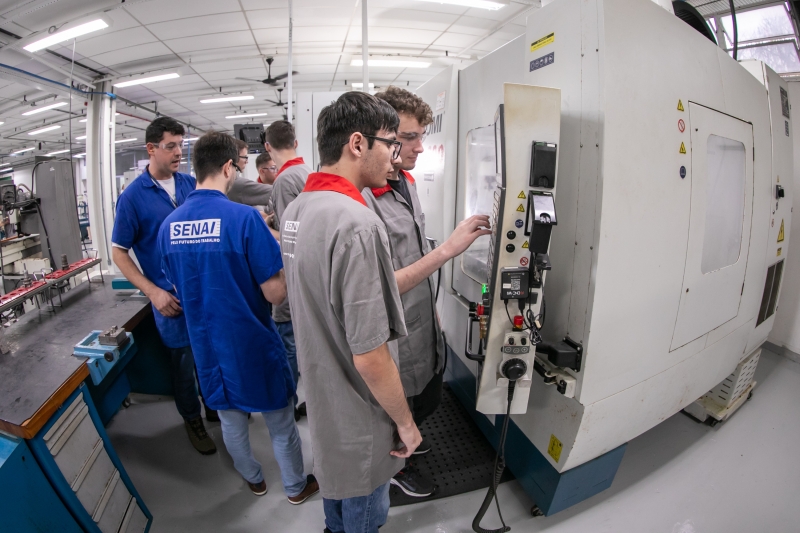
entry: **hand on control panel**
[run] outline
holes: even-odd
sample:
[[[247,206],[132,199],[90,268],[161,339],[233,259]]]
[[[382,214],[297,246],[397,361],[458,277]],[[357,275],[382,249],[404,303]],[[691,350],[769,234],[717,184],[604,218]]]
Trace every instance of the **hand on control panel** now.
[[[465,251],[479,236],[491,234],[489,217],[486,215],[474,215],[459,223],[451,235],[441,246],[445,250],[450,258],[456,257]]]

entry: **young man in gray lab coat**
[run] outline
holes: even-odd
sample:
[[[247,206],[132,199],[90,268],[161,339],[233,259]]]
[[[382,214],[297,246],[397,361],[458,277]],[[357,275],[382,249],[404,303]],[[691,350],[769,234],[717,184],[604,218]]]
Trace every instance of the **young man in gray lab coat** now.
[[[278,169],[273,185],[273,190],[267,210],[271,215],[271,227],[279,232],[283,214],[288,205],[301,193],[312,170],[296,152],[298,144],[296,139],[294,127],[287,121],[277,121],[270,124],[265,133],[265,150],[269,153]],[[284,344],[296,384],[299,376],[296,341],[293,328],[290,304],[288,299],[273,308],[273,317]],[[295,408],[295,419],[297,420],[306,415],[306,406],[304,402]],[[294,403],[297,404],[297,396]]]
[[[398,340],[400,373],[408,403],[417,426],[435,411],[441,401],[443,365],[445,345],[435,307],[435,287],[432,275],[450,259],[462,253],[481,235],[490,234],[488,216],[474,216],[462,222],[442,245],[432,251],[426,238],[425,217],[420,204],[414,179],[408,171],[415,169],[418,156],[424,152],[423,144],[426,128],[433,120],[431,108],[421,98],[406,90],[391,86],[375,96],[394,107],[399,117],[397,139],[403,143],[399,159],[395,161],[393,172],[384,187],[367,188],[362,192],[367,204],[385,223],[390,244],[395,273],[402,300],[408,335]],[[435,489],[434,483],[420,475],[410,462],[390,481],[410,496],[423,497],[431,495]],[[421,445],[415,450],[414,455],[426,454],[432,449],[430,443],[423,438]]]
[[[407,404],[395,358],[390,351],[388,342],[406,333],[401,302],[394,273],[385,225],[367,206],[360,192],[366,187],[384,186],[400,147],[395,138],[399,118],[388,104],[364,92],[347,92],[320,113],[318,124],[318,140],[322,171],[310,174],[302,193],[286,208],[281,221],[281,243],[301,372],[306,384],[310,431],[316,473],[324,500],[326,531],[333,533],[353,532],[377,533],[388,517],[389,481],[422,440]]]

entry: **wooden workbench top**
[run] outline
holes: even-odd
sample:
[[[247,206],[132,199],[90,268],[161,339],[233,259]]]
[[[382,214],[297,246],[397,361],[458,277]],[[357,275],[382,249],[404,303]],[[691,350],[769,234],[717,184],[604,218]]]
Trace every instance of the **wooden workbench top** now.
[[[104,283],[83,283],[62,296],[63,307],[57,307],[55,313],[45,307],[25,314],[15,323],[3,330],[4,341],[11,351],[0,355],[0,430],[25,438],[32,438],[67,398],[89,374],[83,358],[73,357],[73,347],[93,330],[104,330],[114,325],[123,326],[130,332],[151,309],[147,298],[117,291],[111,289],[111,280]],[[57,296],[54,301],[59,304]]]

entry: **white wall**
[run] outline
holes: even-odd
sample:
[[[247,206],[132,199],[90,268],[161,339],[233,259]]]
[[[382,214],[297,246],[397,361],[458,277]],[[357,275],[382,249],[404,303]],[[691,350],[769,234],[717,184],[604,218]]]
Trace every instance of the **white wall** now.
[[[796,236],[789,244],[779,303],[773,329],[769,337],[769,341],[777,346],[786,348],[795,354],[800,354],[800,209],[797,214],[793,213],[791,227],[790,236]],[[800,88],[800,82],[788,83],[790,99],[792,128],[794,132],[800,131]],[[797,191],[794,196],[800,203],[800,137],[795,133],[794,142],[794,173],[793,190]]]

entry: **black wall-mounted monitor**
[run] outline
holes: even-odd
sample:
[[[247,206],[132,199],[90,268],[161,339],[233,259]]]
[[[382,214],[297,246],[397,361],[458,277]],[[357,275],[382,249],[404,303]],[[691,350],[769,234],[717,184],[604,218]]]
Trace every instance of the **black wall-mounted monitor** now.
[[[557,155],[557,145],[552,143],[537,142],[535,140],[532,144],[530,177],[529,184],[532,187],[551,189],[555,188]]]
[[[234,127],[234,137],[247,143],[249,147],[249,153],[259,154],[264,152],[265,132],[263,124],[236,124]]]

